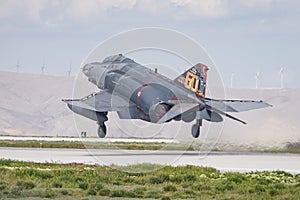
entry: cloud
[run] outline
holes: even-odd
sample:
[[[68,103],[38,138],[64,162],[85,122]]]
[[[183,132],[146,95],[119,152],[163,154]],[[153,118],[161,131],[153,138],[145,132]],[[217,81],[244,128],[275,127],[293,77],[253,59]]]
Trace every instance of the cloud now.
[[[48,0],[25,0],[21,1],[15,0],[3,0],[5,1],[0,1],[0,18],[20,17],[24,16],[34,21],[36,21],[40,20],[40,16],[41,12],[47,7]]]
[[[271,5],[282,2],[281,0],[247,0],[249,1],[242,0],[238,0],[238,2],[244,6],[251,8],[258,8],[256,7],[265,8],[270,7]]]
[[[134,6],[135,9],[141,12],[150,14],[155,15],[168,12],[170,9],[171,5],[170,1],[150,0],[138,0]]]
[[[161,15],[170,19],[177,20],[202,19],[216,19],[228,16],[235,15],[235,13],[250,13],[258,8],[266,9],[275,4],[284,3],[283,1],[279,0],[210,0],[137,0],[68,0],[2,0],[0,3],[0,19],[5,19],[16,20],[37,23],[45,28],[51,28],[68,23],[78,22],[78,24],[98,21],[107,19],[109,15],[110,10],[121,10],[123,14],[127,12],[137,12],[138,18],[146,14],[148,17]]]
[[[41,14],[43,10],[47,8],[48,1],[46,0],[26,0],[25,8],[29,17],[30,18],[37,21],[41,20]]]
[[[207,17],[211,17],[215,18],[216,17],[220,17],[225,15],[228,13],[227,2],[226,0],[208,0],[210,1],[204,0],[171,0],[171,2],[177,6],[182,7],[186,9],[186,13],[190,13],[191,15],[198,16]]]
[[[0,18],[6,18],[11,17],[16,14],[20,9],[21,11],[22,5],[22,3],[17,3],[17,2],[13,0],[11,1],[0,1]]]
[[[86,1],[78,0],[71,0],[73,1],[69,1],[69,4],[66,9],[68,15],[71,19],[83,21],[87,20],[91,20],[94,18],[101,17],[105,16],[106,12],[110,9],[114,8],[123,9],[132,9],[136,2],[135,0],[112,0],[108,1],[104,0],[90,0]]]

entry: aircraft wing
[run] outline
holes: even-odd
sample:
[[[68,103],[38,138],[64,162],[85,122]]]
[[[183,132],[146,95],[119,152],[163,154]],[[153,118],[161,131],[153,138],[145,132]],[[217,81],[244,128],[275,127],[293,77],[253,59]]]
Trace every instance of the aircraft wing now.
[[[218,100],[205,98],[204,101],[207,105],[211,107],[219,110],[225,112],[241,112],[250,110],[273,106],[263,101],[254,101],[236,100]]]
[[[83,108],[90,110],[99,112],[118,111],[128,107],[128,102],[122,98],[118,96],[114,95],[114,96],[106,90],[104,90],[97,93],[94,93],[88,96],[81,99],[70,99],[62,100],[72,106],[75,106]]]

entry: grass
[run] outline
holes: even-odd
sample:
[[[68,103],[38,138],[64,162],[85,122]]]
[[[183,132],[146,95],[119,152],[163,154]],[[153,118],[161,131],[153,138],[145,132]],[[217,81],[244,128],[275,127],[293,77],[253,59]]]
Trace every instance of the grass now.
[[[103,142],[99,143],[93,142],[81,142],[73,141],[75,142],[61,141],[17,141],[5,140],[1,140],[0,143],[0,147],[15,147],[38,148],[67,148],[84,149],[88,148],[95,149],[115,149],[138,150],[158,150],[162,149],[167,150],[194,150],[192,146],[184,144],[170,143],[171,144],[161,143],[146,143],[134,142],[130,143],[124,142],[119,142],[109,143]]]
[[[46,198],[67,199],[71,199],[128,198],[133,198],[140,199],[144,198],[157,199],[193,199],[197,198],[204,199],[300,199],[300,175],[293,175],[283,171],[267,172],[237,173],[230,172],[226,173],[222,173],[215,169],[211,168],[191,166],[166,167],[160,166],[159,170],[151,171],[147,173],[134,173],[131,171],[141,171],[141,169],[157,169],[157,165],[147,164],[143,164],[124,167],[107,167],[94,165],[72,164],[64,164],[46,163],[42,164],[7,160],[0,160],[0,199],[14,198],[17,199],[31,198],[36,199]],[[125,172],[131,169],[130,172]]]
[[[84,149],[88,148],[93,149],[114,149],[137,150],[180,150],[195,151],[199,151],[199,147],[201,144],[196,145],[192,143],[191,144],[183,143],[172,143],[168,144],[164,143],[154,143],[132,142],[129,143],[125,142],[116,142],[110,143],[102,142],[98,143],[94,142],[83,142],[85,143],[74,141],[75,142],[61,141],[18,141],[4,140],[0,140],[0,147],[14,147],[37,148],[65,148]],[[287,145],[286,148],[278,149],[266,149],[268,150],[260,149],[256,150],[244,148],[248,152],[254,152],[277,153],[300,153],[300,145]],[[216,149],[212,149],[215,151],[220,151],[222,150]]]

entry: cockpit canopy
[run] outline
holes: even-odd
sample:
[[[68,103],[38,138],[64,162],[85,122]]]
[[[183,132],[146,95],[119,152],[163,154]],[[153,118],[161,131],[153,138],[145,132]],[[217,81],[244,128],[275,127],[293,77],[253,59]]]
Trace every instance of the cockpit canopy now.
[[[112,62],[116,63],[117,61],[117,63],[128,62],[133,62],[132,60],[126,57],[121,54],[116,55],[110,56],[104,59],[103,62],[103,63]]]

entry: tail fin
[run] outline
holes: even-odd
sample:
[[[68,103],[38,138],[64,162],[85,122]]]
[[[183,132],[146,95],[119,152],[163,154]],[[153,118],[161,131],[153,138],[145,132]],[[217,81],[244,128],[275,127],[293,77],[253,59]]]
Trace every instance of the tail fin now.
[[[202,64],[198,63],[200,64],[197,64],[192,67],[179,76],[174,80],[177,84],[178,83],[187,89],[192,91],[195,92],[196,95],[202,98],[205,98],[206,86],[207,76],[207,72],[209,68],[206,65]]]

